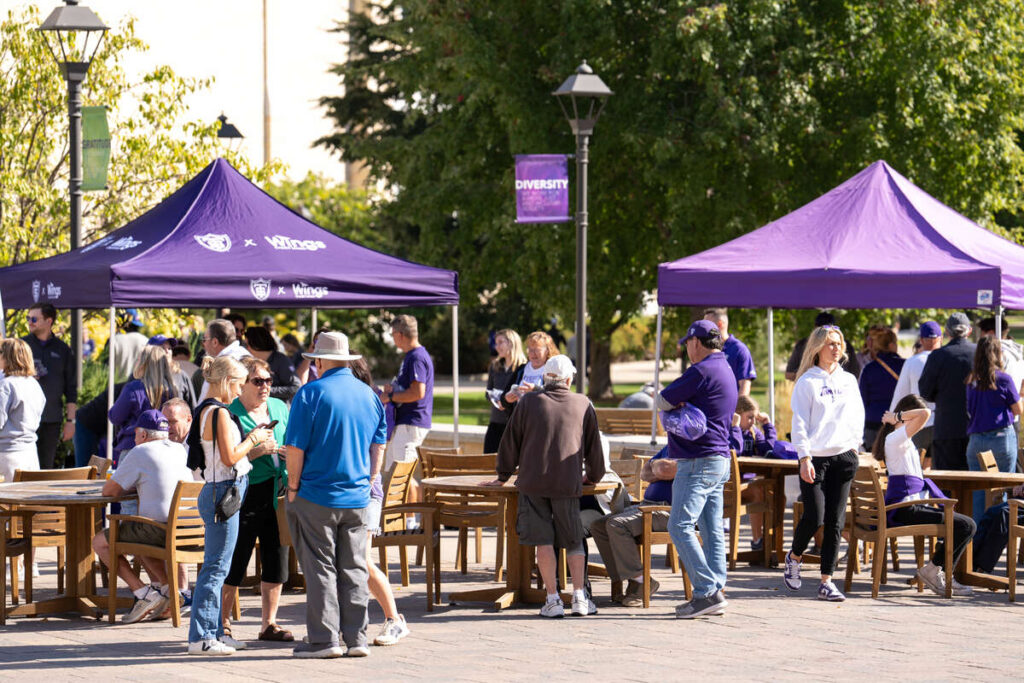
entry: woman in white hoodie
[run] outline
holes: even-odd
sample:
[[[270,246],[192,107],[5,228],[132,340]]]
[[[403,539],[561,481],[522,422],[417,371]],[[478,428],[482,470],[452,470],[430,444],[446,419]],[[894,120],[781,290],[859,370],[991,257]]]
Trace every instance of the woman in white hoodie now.
[[[821,559],[821,581],[817,594],[820,600],[843,601],[845,597],[832,582],[851,483],[858,467],[865,415],[856,377],[842,369],[841,365],[845,360],[845,340],[839,327],[823,326],[813,330],[805,349],[792,395],[792,442],[800,458],[800,483],[804,512],[795,532],[790,552],[786,555],[784,581],[788,589],[795,591],[801,587],[800,570],[801,557],[818,527],[824,526]]]

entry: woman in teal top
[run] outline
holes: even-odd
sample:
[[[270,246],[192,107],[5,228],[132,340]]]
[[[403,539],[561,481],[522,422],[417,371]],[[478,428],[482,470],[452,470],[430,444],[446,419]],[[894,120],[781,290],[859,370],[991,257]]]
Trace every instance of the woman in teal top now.
[[[250,357],[241,359],[249,373],[240,396],[230,404],[229,411],[238,417],[245,433],[275,421],[272,438],[260,445],[264,455],[252,459],[252,469],[249,475],[249,489],[241,508],[239,531],[230,569],[224,584],[222,615],[226,643],[238,649],[244,649],[244,643],[231,636],[229,622],[237,588],[245,577],[257,538],[260,542],[262,614],[262,626],[258,639],[274,641],[294,641],[292,634],[276,625],[276,619],[282,585],[288,578],[288,550],[281,546],[277,513],[278,493],[287,488],[287,474],[283,446],[289,411],[284,401],[270,397],[272,375],[266,361]]]

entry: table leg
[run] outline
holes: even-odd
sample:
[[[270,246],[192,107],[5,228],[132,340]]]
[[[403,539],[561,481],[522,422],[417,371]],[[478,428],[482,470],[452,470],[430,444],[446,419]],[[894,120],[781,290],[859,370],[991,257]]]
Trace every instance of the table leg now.
[[[973,542],[968,545],[955,570],[955,576],[961,584],[999,590],[1007,589],[1009,585],[1008,578],[974,571],[973,566]],[[958,501],[957,505],[958,511],[970,517],[973,516],[973,489],[964,481],[956,485],[953,492]],[[1008,558],[1008,561],[1015,561],[1015,558]]]
[[[777,566],[781,563],[784,556],[784,526],[786,505],[785,484],[786,474],[781,470],[774,470],[771,475],[774,479],[773,512],[772,544],[774,549],[770,560],[771,566]]]
[[[508,608],[518,600],[521,587],[529,585],[531,567],[527,561],[525,580],[523,576],[522,558],[527,555],[520,545],[516,527],[516,521],[518,514],[518,496],[515,491],[505,495],[506,563],[506,585],[502,587],[449,593],[449,604],[456,604],[462,602],[491,602],[497,610]]]

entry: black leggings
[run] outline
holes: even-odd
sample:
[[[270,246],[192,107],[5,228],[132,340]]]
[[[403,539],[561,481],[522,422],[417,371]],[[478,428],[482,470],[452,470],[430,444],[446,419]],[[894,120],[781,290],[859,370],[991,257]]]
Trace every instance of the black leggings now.
[[[901,508],[893,511],[893,520],[901,525],[922,524],[944,524],[944,513],[942,509],[923,505],[914,505],[908,508]],[[972,518],[960,513],[954,513],[953,526],[953,567],[955,568],[973,537],[976,530],[976,525]],[[931,561],[940,568],[944,568],[944,542],[940,539],[935,546]]]
[[[822,575],[830,575],[834,573],[851,484],[856,472],[859,461],[856,451],[851,450],[831,457],[813,457],[812,462],[815,472],[814,484],[808,484],[801,477],[800,484],[802,501],[804,507],[802,516],[794,534],[791,551],[794,556],[802,555],[819,527],[824,526],[820,565]]]
[[[490,422],[485,433],[484,446],[484,453],[497,453],[502,437],[508,423],[498,423]]]
[[[260,542],[261,582],[278,584],[286,582],[288,578],[288,548],[281,546],[277,515],[274,503],[276,496],[276,480],[272,479],[256,484],[251,484],[240,509],[239,530],[230,569],[224,583],[237,588],[245,577],[257,538]]]

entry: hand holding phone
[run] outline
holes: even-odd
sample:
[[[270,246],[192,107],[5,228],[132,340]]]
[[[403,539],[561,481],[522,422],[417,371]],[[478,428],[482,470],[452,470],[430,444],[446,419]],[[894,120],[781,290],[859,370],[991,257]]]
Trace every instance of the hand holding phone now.
[[[278,420],[273,420],[266,424],[258,426],[258,428],[273,430],[279,422]]]

